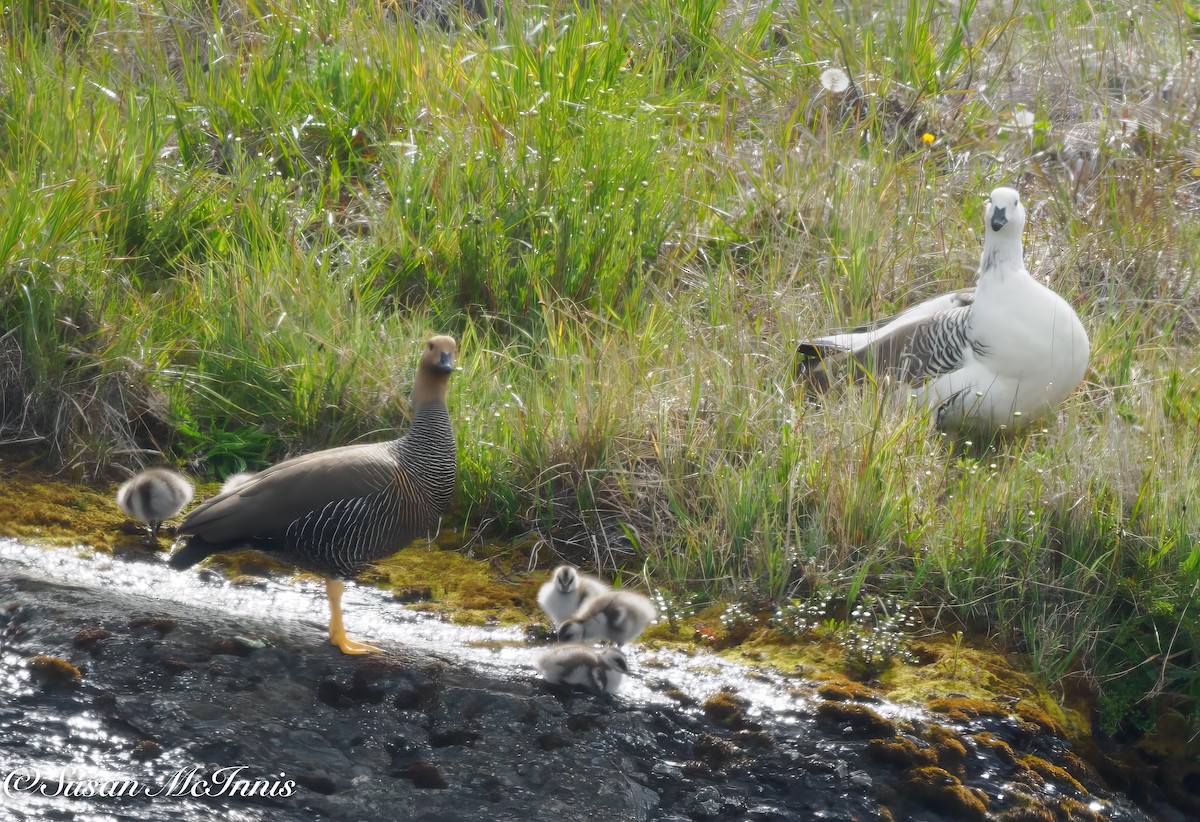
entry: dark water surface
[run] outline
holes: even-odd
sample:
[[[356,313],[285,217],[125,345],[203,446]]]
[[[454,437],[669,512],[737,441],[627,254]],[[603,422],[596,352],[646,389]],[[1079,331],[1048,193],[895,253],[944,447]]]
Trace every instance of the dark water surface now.
[[[325,639],[327,613],[322,585],[286,580],[235,586],[216,573],[172,572],[161,554],[116,558],[80,549],[43,549],[0,538],[0,818],[22,820],[517,819],[877,819],[888,809],[896,819],[937,820],[972,818],[972,802],[958,803],[955,787],[919,785],[915,771],[868,754],[871,737],[909,737],[923,747],[932,719],[917,708],[882,702],[869,706],[882,723],[828,713],[809,683],[774,672],[748,669],[706,653],[634,647],[628,653],[634,675],[616,698],[554,692],[534,678],[533,661],[539,651],[518,627],[464,627],[404,607],[376,589],[349,585],[343,603],[350,634],[386,649],[383,659],[344,658]],[[1155,818],[1094,782],[1082,793],[1070,784],[1038,779],[965,735],[983,729],[1050,762],[1066,750],[1061,739],[1031,737],[1016,720],[994,719],[959,728],[968,756],[956,766],[963,785],[978,791],[993,814],[1041,802],[1119,821]],[[34,673],[37,654],[69,660],[83,671],[77,687]]]

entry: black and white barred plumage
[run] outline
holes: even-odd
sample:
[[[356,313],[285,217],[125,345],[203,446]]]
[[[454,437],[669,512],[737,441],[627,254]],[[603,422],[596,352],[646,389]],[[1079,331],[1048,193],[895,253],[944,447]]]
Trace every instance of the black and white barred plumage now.
[[[412,396],[413,420],[407,433],[395,441],[334,448],[286,460],[246,479],[199,506],[186,517],[178,532],[188,538],[185,546],[169,560],[173,568],[187,568],[217,552],[245,548],[264,550],[291,564],[332,577],[351,577],[381,559],[403,548],[415,538],[431,533],[453,500],[457,471],[456,446],[446,401],[448,378],[454,367],[455,342],[444,336],[429,339],[419,365]],[[337,606],[331,593],[331,633]]]
[[[905,393],[931,412],[939,429],[990,434],[1005,430],[1018,430],[1051,413],[1080,384],[1088,365],[1090,342],[1074,310],[1057,294],[1030,276],[1024,267],[1021,236],[1026,216],[1017,191],[1007,188],[994,189],[985,210],[985,238],[976,287],[945,294],[918,304],[895,316],[847,332],[822,336],[799,344],[800,371],[813,387],[826,388],[829,364],[846,362],[856,373],[890,377],[905,385]]]

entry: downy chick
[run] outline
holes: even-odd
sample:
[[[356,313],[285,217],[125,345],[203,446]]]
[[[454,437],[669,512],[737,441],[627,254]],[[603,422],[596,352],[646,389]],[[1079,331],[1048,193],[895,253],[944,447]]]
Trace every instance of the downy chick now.
[[[629,674],[628,664],[624,655],[618,648],[610,647],[598,651],[583,645],[569,644],[551,648],[540,655],[536,664],[547,682],[556,685],[577,685],[596,693],[615,693],[619,688],[625,675]]]
[[[612,590],[598,578],[580,573],[573,565],[562,565],[555,570],[552,578],[540,587],[537,602],[555,624],[559,625],[572,616],[588,601]]]
[[[623,589],[610,591],[590,599],[572,616],[559,626],[558,637],[561,642],[582,642],[608,640],[619,646],[631,641],[641,634],[648,624],[657,617],[657,611],[649,599],[640,594]]]
[[[143,543],[148,546],[158,546],[158,533],[163,521],[178,514],[193,497],[194,487],[188,479],[171,470],[155,468],[146,470],[136,475],[121,485],[116,494],[116,502],[121,511],[131,518],[145,522],[150,528],[149,536]]]

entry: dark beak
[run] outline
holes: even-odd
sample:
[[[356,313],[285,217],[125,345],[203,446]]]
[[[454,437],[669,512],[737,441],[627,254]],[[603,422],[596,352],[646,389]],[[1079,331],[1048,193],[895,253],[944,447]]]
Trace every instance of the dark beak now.
[[[999,231],[1007,222],[1005,209],[1000,207],[994,207],[990,223],[991,227],[993,231]]]
[[[454,361],[454,356],[453,352],[447,351],[440,352],[440,359],[434,369],[440,372],[449,374],[455,370]]]

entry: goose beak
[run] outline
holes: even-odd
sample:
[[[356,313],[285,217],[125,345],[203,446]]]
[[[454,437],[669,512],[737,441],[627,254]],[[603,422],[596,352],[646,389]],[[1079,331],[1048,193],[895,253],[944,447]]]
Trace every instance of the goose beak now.
[[[999,231],[1007,222],[1005,208],[997,207],[993,207],[990,224],[993,231]]]
[[[435,369],[440,372],[449,374],[457,370],[454,364],[454,353],[449,351],[441,352],[439,361]]]

